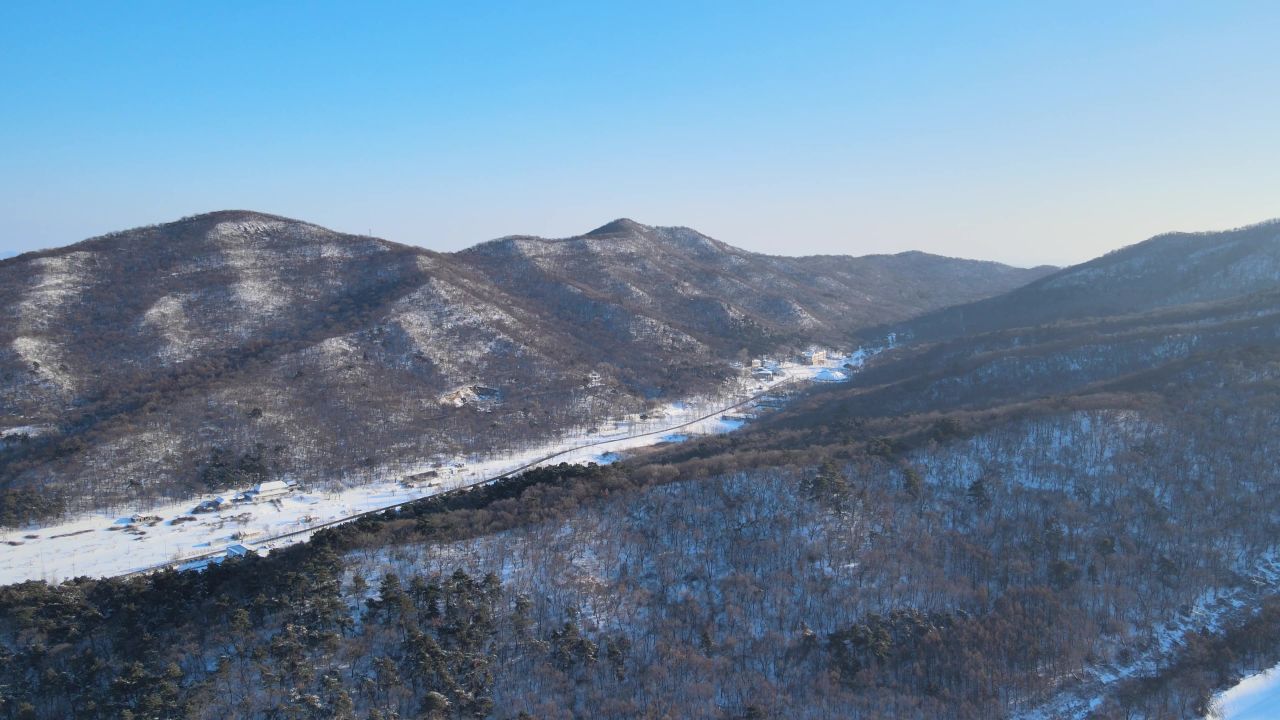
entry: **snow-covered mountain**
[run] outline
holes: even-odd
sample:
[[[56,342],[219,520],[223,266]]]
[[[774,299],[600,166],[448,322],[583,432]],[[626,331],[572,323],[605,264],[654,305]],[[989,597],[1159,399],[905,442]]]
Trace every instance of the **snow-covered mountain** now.
[[[198,716],[203,717],[585,717],[1069,719],[1203,717],[1215,692],[1280,658],[1280,283],[1241,283],[1237,295],[1215,294],[1212,267],[1245,267],[1247,261],[1189,266],[1171,257],[1166,269],[1137,275],[1148,300],[1124,307],[1131,285],[1104,273],[1078,307],[1122,307],[1121,313],[1067,320],[862,352],[849,382],[819,386],[786,402],[760,398],[734,418],[735,432],[657,444],[616,462],[548,465],[461,492],[438,494],[317,531],[308,543],[242,548],[206,570],[0,587],[0,687],[36,717]],[[420,440],[436,422],[445,436],[502,446],[524,428],[626,400],[638,385],[665,377],[639,358],[698,371],[716,364],[718,332],[693,322],[668,285],[677,266],[718,268],[726,251],[692,234],[627,226],[568,241],[510,239],[457,256],[432,256],[388,246],[383,251],[436,262],[379,304],[323,300],[315,335],[199,374],[129,410],[130,395],[112,398],[124,419],[86,425],[82,446],[40,439],[76,426],[25,426],[17,463],[76,468],[82,456],[105,458],[114,438],[151,433],[149,457],[182,456],[185,442],[213,453],[196,477],[203,482],[277,473],[308,463],[340,469],[343,451],[375,465],[435,448]],[[500,397],[488,408],[443,406],[436,419],[411,414],[436,386],[406,370],[393,376],[373,332],[420,308],[420,288],[467,288],[508,316],[480,316],[518,342],[532,334],[515,322],[531,314],[578,352],[637,364],[596,363],[597,378],[566,391],[551,373],[530,382],[553,390],[545,402],[498,384],[449,397]],[[224,542],[242,539],[248,514],[238,506],[194,518],[172,517],[12,531],[2,539],[38,569],[44,546],[116,547],[155,523],[169,523],[139,547],[187,531]],[[341,510],[339,493],[307,493],[289,505],[257,507],[258,522],[291,523],[300,511]],[[680,343],[625,339],[617,331],[639,317],[662,317]],[[503,276],[495,259],[510,248],[540,260]],[[469,336],[465,322],[439,320],[433,342]],[[762,338],[790,337],[757,313]],[[554,363],[570,350],[528,344]],[[594,302],[586,319],[571,313],[578,295]],[[248,450],[211,446],[231,432]],[[1198,277],[1197,289],[1182,303],[1174,294]],[[992,305],[1011,308],[1017,289]],[[739,265],[773,262],[749,254]]]
[[[453,255],[335,231],[254,211],[224,211],[122,232],[0,262],[0,429],[13,435],[0,444],[0,487],[10,507],[20,502],[42,509],[211,489],[233,476],[344,477],[380,463],[495,446],[541,436],[647,402],[705,390],[725,381],[731,356],[838,342],[859,324],[900,320],[919,312],[1015,287],[1044,272],[915,254],[862,258],[779,258],[747,253],[689,230],[618,221],[575,239],[506,238]]]
[[[735,350],[747,344],[775,343],[779,340],[837,336],[891,317],[904,318],[1019,286],[1049,272],[1051,268],[1021,269],[990,262],[953,259],[916,252],[893,255],[783,257],[747,252],[683,227],[652,227],[622,218],[579,237],[553,240],[523,236],[502,238],[462,252],[460,257],[521,298],[578,321],[596,321],[601,308],[622,308],[629,314],[676,327],[710,345]]]

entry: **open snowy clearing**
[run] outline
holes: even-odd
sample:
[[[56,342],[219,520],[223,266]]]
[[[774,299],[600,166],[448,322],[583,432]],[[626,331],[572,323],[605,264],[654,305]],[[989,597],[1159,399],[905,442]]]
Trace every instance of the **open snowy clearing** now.
[[[1241,680],[1238,684],[1214,697],[1207,720],[1273,720],[1280,717],[1280,664],[1267,670]]]
[[[735,430],[746,422],[741,416],[722,417],[728,411],[742,411],[754,395],[693,400],[670,404],[648,418],[628,417],[610,426],[516,452],[508,451],[447,464],[426,463],[397,477],[373,481],[337,491],[313,492],[302,490],[253,503],[229,504],[217,512],[192,514],[193,507],[216,496],[206,495],[162,506],[137,509],[143,514],[127,517],[99,512],[57,525],[6,531],[0,535],[0,585],[38,579],[55,582],[81,576],[103,577],[127,574],[221,555],[229,546],[242,545],[258,552],[306,540],[314,529],[351,517],[482,482],[530,467],[564,462],[582,464],[615,462],[625,451]],[[753,386],[755,395],[797,381],[830,381],[835,376],[846,379],[843,373],[832,369],[847,361],[860,366],[863,354],[833,359],[825,365],[810,366],[785,363],[776,367],[776,375]]]

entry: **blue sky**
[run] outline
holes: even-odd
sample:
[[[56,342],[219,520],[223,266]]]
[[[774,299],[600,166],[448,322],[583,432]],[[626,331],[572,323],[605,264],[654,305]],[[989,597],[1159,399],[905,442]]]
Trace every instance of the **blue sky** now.
[[[1280,216],[1280,55],[1275,48],[1279,3],[777,3],[687,2],[624,3],[3,3],[0,14],[0,254],[67,243],[105,232],[221,208],[249,208],[447,251],[509,233],[572,235],[623,215],[651,224],[683,224],[750,249],[779,253],[927,251],[1025,264],[1077,262],[1165,230],[1224,228]]]

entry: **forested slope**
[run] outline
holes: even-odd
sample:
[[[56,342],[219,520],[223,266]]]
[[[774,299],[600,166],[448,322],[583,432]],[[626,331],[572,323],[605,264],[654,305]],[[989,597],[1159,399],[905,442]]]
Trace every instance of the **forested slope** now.
[[[0,523],[13,523],[72,510],[115,505],[123,509],[265,479],[357,482],[379,467],[554,438],[558,432],[663,400],[717,390],[731,375],[729,361],[750,352],[787,352],[810,343],[843,343],[856,321],[885,321],[1011,288],[1044,272],[934,257],[830,260],[833,273],[815,273],[811,259],[755,256],[688,230],[615,223],[580,239],[499,241],[470,252],[443,254],[259,213],[225,210],[0,261]],[[507,253],[503,247],[560,248],[554,253]],[[928,280],[929,290],[903,292],[919,286],[917,267]]]
[[[1113,335],[1071,324],[1039,331],[1056,353],[1119,353],[1080,376],[1062,370],[1056,391],[1029,382],[974,392],[920,394],[931,387],[969,386],[973,368],[910,350],[881,356],[886,379],[895,362],[915,363],[893,382],[818,390],[800,404],[737,434],[664,449],[611,467],[543,469],[483,490],[429,500],[395,513],[325,532],[311,544],[194,573],[49,586],[32,582],[0,592],[7,716],[61,716],[326,717],[921,717],[1196,717],[1212,689],[1226,683],[1244,661],[1265,662],[1280,642],[1277,565],[1280,349],[1265,296],[1116,321]],[[972,338],[978,356],[1040,376],[1049,372],[1023,344]],[[1118,340],[1192,322],[1207,341],[1179,353]]]
[[[1197,718],[1211,694],[1242,672],[1280,659],[1280,293],[1250,288],[1250,293],[1103,317],[1000,327],[990,332],[880,352],[850,384],[823,387],[736,433],[657,449],[610,466],[545,468],[466,492],[440,496],[320,533],[307,545],[224,563],[207,571],[49,585],[33,582],[0,589],[0,717],[653,718]]]
[[[1223,232],[1167,233],[1107,254],[1093,260],[1058,271],[1008,293],[931,312],[910,320],[865,331],[869,338],[892,332],[909,342],[933,341],[1012,328],[1026,327],[1144,312],[1188,304],[1220,301],[1252,293],[1273,291],[1280,282],[1280,221],[1274,220]]]

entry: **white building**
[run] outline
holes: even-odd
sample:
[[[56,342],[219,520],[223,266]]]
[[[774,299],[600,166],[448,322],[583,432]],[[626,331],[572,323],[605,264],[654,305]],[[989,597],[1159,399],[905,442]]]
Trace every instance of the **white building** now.
[[[251,491],[255,499],[274,496],[288,493],[291,489],[290,484],[284,481],[278,480],[274,480],[256,484]]]
[[[227,547],[225,551],[225,557],[243,557],[254,553],[253,550],[241,544],[234,544]]]

